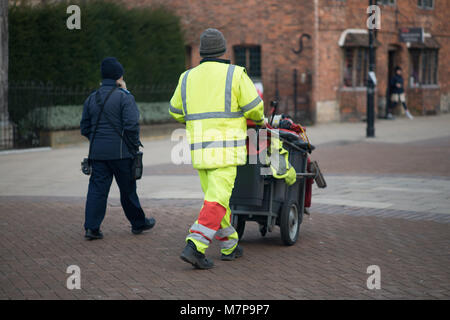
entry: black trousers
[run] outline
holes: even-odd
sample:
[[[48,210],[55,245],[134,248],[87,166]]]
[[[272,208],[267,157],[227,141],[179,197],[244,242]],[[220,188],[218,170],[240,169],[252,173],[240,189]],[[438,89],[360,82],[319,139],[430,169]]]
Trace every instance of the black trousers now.
[[[105,216],[108,196],[113,177],[114,177],[120,190],[120,198],[121,204],[127,218],[135,229],[145,225],[145,215],[141,207],[138,196],[136,192],[136,181],[132,176],[131,172],[132,164],[132,159],[123,159],[121,160],[108,160],[104,161],[96,160],[92,160],[92,173],[90,177],[85,212],[85,229],[98,230]]]

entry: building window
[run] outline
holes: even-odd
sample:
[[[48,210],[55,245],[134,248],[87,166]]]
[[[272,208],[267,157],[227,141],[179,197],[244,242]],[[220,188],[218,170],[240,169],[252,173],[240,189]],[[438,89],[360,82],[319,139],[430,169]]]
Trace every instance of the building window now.
[[[438,85],[438,49],[410,49],[410,86],[429,85]]]
[[[343,84],[346,87],[362,87],[366,86],[368,65],[368,48],[362,47],[348,47],[344,49],[344,61]]]
[[[433,9],[434,7],[434,0],[418,0],[418,7],[422,9]]]
[[[234,46],[234,58],[235,64],[246,68],[248,74],[250,78],[255,79],[261,79],[261,46]]]
[[[377,0],[377,4],[382,5],[386,5],[395,6],[396,4],[396,0]]]

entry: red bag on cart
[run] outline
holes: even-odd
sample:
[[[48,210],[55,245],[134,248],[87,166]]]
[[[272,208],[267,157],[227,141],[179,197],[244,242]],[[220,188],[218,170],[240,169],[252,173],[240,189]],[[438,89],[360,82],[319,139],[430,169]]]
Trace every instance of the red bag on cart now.
[[[309,208],[311,206],[312,190],[312,186],[314,182],[314,178],[307,178],[306,181],[305,198],[304,202],[305,204],[305,208]],[[309,168],[311,162],[309,157],[308,156],[307,163],[308,172],[310,171]]]

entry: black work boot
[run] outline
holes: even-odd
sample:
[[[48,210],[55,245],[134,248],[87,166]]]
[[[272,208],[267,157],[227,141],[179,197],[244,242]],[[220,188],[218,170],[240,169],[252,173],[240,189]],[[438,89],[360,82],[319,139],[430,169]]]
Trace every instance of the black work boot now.
[[[221,259],[223,261],[232,261],[243,256],[243,248],[238,245],[237,245],[233,252],[232,253],[228,255],[222,254]]]
[[[186,246],[182,252],[180,258],[184,261],[191,264],[196,268],[201,269],[209,269],[213,267],[214,265],[212,261],[206,258],[204,254],[198,251],[194,243],[190,240],[188,240]]]
[[[156,222],[154,218],[145,218],[145,223],[142,227],[136,228],[132,228],[132,233],[136,235],[141,233],[146,230],[149,230],[154,227],[154,226]]]
[[[89,240],[103,239],[103,235],[101,231],[98,228],[97,230],[87,229],[85,234],[85,238]]]

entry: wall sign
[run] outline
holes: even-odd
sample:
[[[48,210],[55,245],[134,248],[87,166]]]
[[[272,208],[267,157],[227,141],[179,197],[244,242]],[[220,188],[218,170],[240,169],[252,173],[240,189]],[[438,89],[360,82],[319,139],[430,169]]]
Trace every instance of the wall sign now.
[[[403,28],[399,29],[399,41],[402,42],[411,42],[409,43],[417,42],[424,43],[424,29],[422,28]]]

